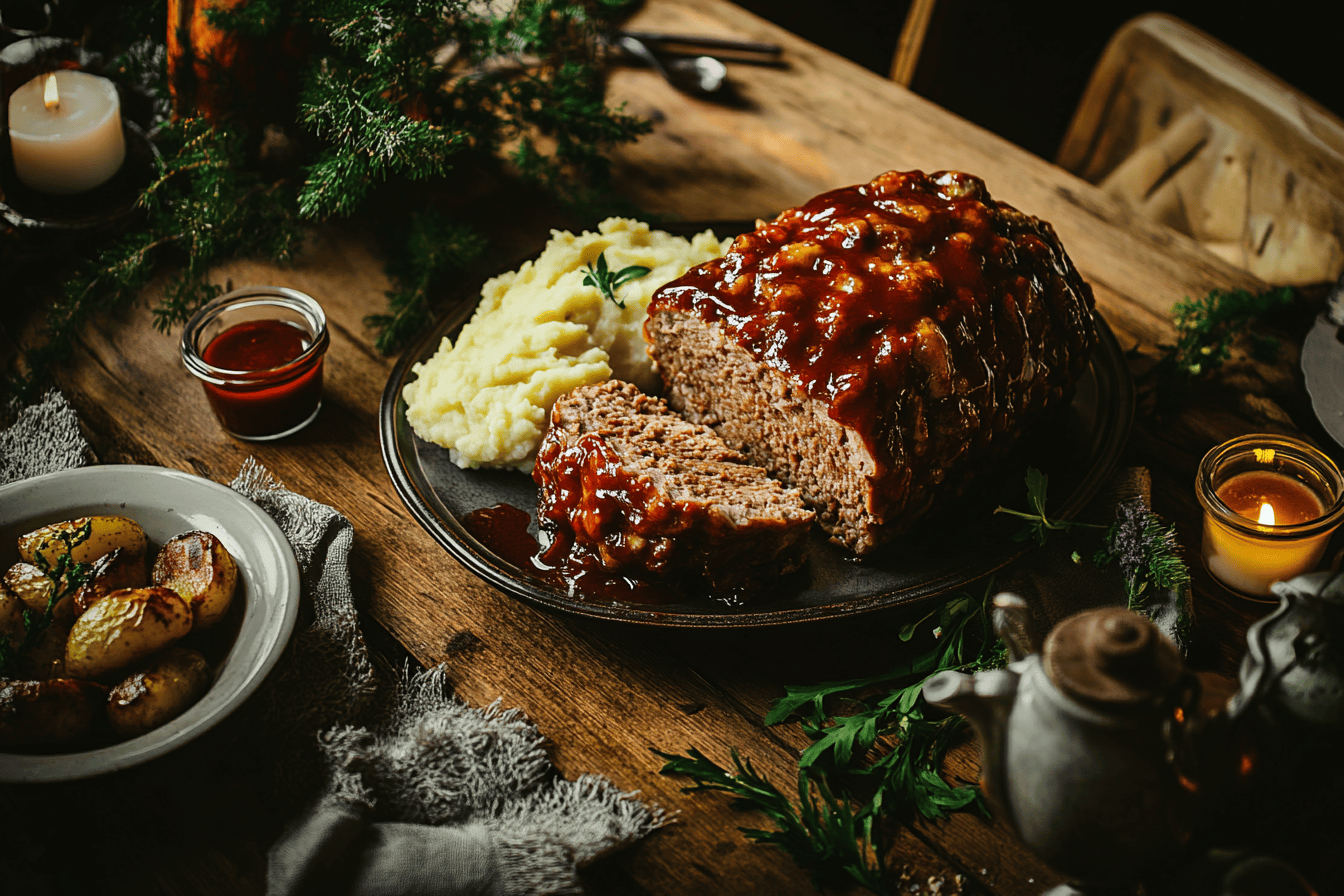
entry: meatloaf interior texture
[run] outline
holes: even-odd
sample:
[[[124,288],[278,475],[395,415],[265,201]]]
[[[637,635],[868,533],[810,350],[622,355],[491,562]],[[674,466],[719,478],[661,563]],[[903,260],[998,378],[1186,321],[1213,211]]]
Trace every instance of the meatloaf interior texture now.
[[[748,596],[779,575],[798,569],[805,561],[806,539],[815,514],[803,504],[800,493],[769,478],[760,467],[750,465],[707,426],[690,423],[669,409],[665,401],[645,395],[629,383],[610,381],[578,388],[557,401],[532,474],[539,487],[539,515],[544,535],[551,539],[546,558],[555,562],[554,552],[590,550],[608,570],[704,581],[719,596]]]
[[[991,198],[981,179],[964,173],[888,172],[870,182],[825,193],[738,237],[723,257],[694,268],[654,294],[644,332],[672,406],[691,421],[712,426],[727,444],[801,492],[832,539],[862,555],[909,530],[935,506],[959,496],[1011,449],[1025,430],[1052,409],[1068,404],[1095,342],[1092,292],[1076,271],[1050,225]]]

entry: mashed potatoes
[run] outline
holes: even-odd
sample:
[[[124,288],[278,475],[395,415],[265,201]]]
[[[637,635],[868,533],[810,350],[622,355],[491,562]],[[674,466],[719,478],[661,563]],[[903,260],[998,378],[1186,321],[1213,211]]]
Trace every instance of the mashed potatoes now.
[[[720,255],[725,247],[708,230],[688,241],[632,220],[612,218],[601,223],[598,233],[573,234],[556,231],[538,259],[484,284],[480,305],[453,345],[446,337],[433,357],[412,369],[416,377],[404,387],[408,421],[418,436],[449,449],[452,461],[462,467],[502,467],[530,470],[553,402],[574,387],[615,376],[649,390],[657,384],[641,332],[651,293],[690,268]],[[649,274],[621,285],[615,292],[624,309],[604,297],[595,287],[582,285],[586,267],[603,253],[612,272],[637,264],[651,269]]]

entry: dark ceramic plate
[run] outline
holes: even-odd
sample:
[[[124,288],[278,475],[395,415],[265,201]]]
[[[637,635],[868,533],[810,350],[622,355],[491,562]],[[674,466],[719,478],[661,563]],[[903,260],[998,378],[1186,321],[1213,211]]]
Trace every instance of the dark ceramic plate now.
[[[529,534],[536,536],[536,490],[530,477],[517,471],[461,470],[450,461],[448,450],[417,438],[407,422],[401,393],[414,365],[430,358],[445,335],[454,336],[474,311],[477,302],[468,298],[399,360],[384,391],[380,409],[380,437],[384,461],[396,491],[422,526],[467,568],[501,590],[542,607],[592,617],[675,627],[753,627],[845,616],[927,599],[955,590],[997,570],[1027,552],[1033,543],[1012,540],[1021,524],[993,511],[999,505],[1027,509],[1024,473],[1032,465],[1049,475],[1049,510],[1052,517],[1070,519],[1097,493],[1117,464],[1133,419],[1133,384],[1119,346],[1105,321],[1096,317],[1100,340],[1070,408],[1022,445],[981,488],[930,518],[916,533],[862,560],[832,543],[814,526],[809,564],[774,595],[745,606],[730,606],[708,597],[688,596],[654,604],[615,601],[579,590],[572,594],[533,577],[473,535],[466,521],[473,512],[505,503],[530,515]],[[692,233],[711,225],[719,235],[740,232],[751,225],[736,223],[667,226],[673,232]]]

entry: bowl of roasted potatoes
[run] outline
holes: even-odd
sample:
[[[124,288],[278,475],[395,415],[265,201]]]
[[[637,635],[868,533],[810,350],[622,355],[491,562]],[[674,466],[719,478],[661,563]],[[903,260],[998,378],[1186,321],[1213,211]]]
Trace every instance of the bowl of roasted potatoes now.
[[[109,465],[75,469],[0,486],[0,783],[74,780],[126,768],[165,754],[207,731],[248,699],[275,665],[293,630],[299,603],[299,572],[291,546],[273,520],[253,502],[223,485],[183,472],[153,466]]]

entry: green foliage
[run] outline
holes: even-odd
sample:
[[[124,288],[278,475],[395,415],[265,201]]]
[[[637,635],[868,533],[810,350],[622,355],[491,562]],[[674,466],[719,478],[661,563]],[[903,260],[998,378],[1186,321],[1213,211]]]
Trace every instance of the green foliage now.
[[[469,265],[481,256],[485,248],[485,240],[467,225],[449,220],[440,213],[432,210],[410,216],[402,227],[394,229],[386,247],[389,260],[385,269],[397,288],[388,292],[389,308],[387,313],[366,316],[364,323],[380,332],[376,345],[379,351],[389,351],[423,329],[429,321],[429,295],[445,280],[445,275]]]
[[[1074,527],[1093,528],[1103,528],[1093,524],[1061,520],[1051,520],[1046,514],[1045,508],[1048,483],[1048,476],[1035,468],[1029,466],[1025,478],[1028,500],[1031,512],[1016,511],[1002,506],[996,508],[995,513],[1007,514],[1028,521],[1026,525],[1011,537],[1018,542],[1033,537],[1039,545],[1045,545],[1050,531],[1060,531]]]
[[[920,694],[928,675],[948,669],[971,671],[1002,666],[1007,657],[990,629],[990,583],[980,599],[959,593],[900,634],[903,641],[913,641],[920,626],[937,616],[931,635],[935,646],[874,677],[787,687],[763,721],[774,726],[795,717],[812,742],[799,759],[798,802],[792,802],[733,751],[734,773],[722,769],[693,748],[684,756],[659,753],[667,761],[662,773],[688,775],[695,783],[687,791],[720,790],[735,795],[734,807],[760,812],[774,824],[774,831],[743,828],[749,839],[781,848],[810,873],[818,889],[850,880],[877,894],[895,894],[899,887],[885,862],[890,833],[885,825],[918,817],[937,819],[957,810],[986,810],[976,787],[950,785],[939,772],[950,742],[964,722],[958,717],[933,717]],[[850,711],[833,712],[837,702]]]
[[[1263,360],[1271,360],[1277,355],[1278,341],[1271,336],[1256,332],[1253,326],[1267,315],[1292,303],[1296,293],[1290,288],[1284,287],[1253,294],[1245,290],[1213,290],[1200,299],[1180,301],[1171,309],[1177,332],[1177,342],[1166,362],[1181,376],[1194,376],[1216,369],[1230,356],[1231,344],[1244,333],[1252,340],[1252,355]]]
[[[1183,591],[1190,583],[1190,572],[1182,557],[1175,526],[1165,526],[1160,518],[1136,499],[1120,504],[1116,510],[1117,521],[1106,531],[1104,546],[1098,550],[1094,560],[1099,567],[1117,561],[1124,579],[1129,609],[1142,613],[1146,610],[1147,599],[1155,592]],[[1176,626],[1177,641],[1183,641],[1189,625],[1183,602],[1177,604],[1180,616]]]
[[[158,137],[162,155],[157,179],[147,187],[140,201],[146,216],[141,226],[126,233],[92,257],[78,261],[63,287],[62,300],[52,307],[46,319],[42,343],[27,353],[28,374],[9,386],[22,398],[30,398],[42,388],[45,373],[69,358],[76,337],[97,315],[131,306],[166,255],[178,264],[177,270],[167,284],[163,301],[153,310],[156,327],[164,331],[186,320],[196,309],[223,291],[208,279],[212,266],[232,256],[266,257],[286,262],[298,248],[303,234],[292,212],[292,190],[283,182],[268,182],[246,165],[244,139],[235,131],[213,128],[202,119],[183,119],[165,124]]]
[[[285,262],[299,249],[303,222],[362,215],[379,231],[400,233],[407,242],[387,248],[393,284],[386,313],[369,314],[380,351],[392,352],[426,324],[431,296],[447,273],[480,256],[484,242],[462,222],[447,222],[433,212],[432,194],[416,184],[449,177],[468,160],[474,167],[512,161],[517,176],[593,213],[604,195],[610,148],[648,131],[649,123],[606,106],[597,46],[612,17],[628,4],[606,0],[522,0],[515,4],[483,4],[454,0],[255,0],[232,8],[206,10],[210,24],[265,46],[254,58],[258,72],[236,73],[217,65],[209,80],[214,88],[230,87],[238,107],[217,110],[214,127],[192,116],[164,124],[155,137],[163,156],[160,175],[145,193],[143,223],[85,255],[65,282],[61,300],[47,316],[44,344],[27,355],[28,375],[6,389],[31,399],[54,366],[62,362],[94,313],[128,307],[166,261],[179,265],[155,314],[156,326],[167,331],[222,290],[209,279],[213,267],[230,257],[255,256]],[[168,96],[162,3],[138,0],[120,15],[121,46],[107,73],[155,95],[162,114]],[[279,160],[262,154],[262,123],[283,136],[290,157]],[[234,75],[272,79],[262,88],[238,83]],[[6,247],[6,257],[28,258]]]
[[[0,633],[0,681],[18,674],[17,664],[34,645],[53,620],[55,606],[66,596],[75,592],[87,581],[92,570],[91,565],[73,560],[70,554],[74,547],[87,541],[91,536],[91,520],[72,532],[58,532],[54,537],[64,546],[64,551],[53,566],[40,551],[34,558],[34,565],[55,583],[43,612],[35,614],[26,606],[22,611],[23,636],[17,645],[11,643],[9,635]]]
[[[631,265],[614,272],[609,269],[604,252],[598,256],[595,268],[591,262],[585,267],[586,273],[582,281],[583,285],[591,286],[597,289],[601,295],[611,301],[619,308],[624,309],[626,303],[616,298],[615,292],[623,284],[642,277],[650,273],[650,268],[640,265]]]
[[[749,840],[781,848],[808,872],[816,889],[848,879],[876,893],[887,892],[885,856],[873,848],[874,816],[855,810],[848,797],[833,794],[824,778],[816,779],[801,774],[798,779],[798,803],[794,803],[732,750],[733,773],[723,769],[692,747],[685,756],[654,752],[667,761],[661,772],[688,776],[696,782],[684,792],[721,791],[734,795],[733,808],[763,813],[774,825],[774,830],[740,828]]]

